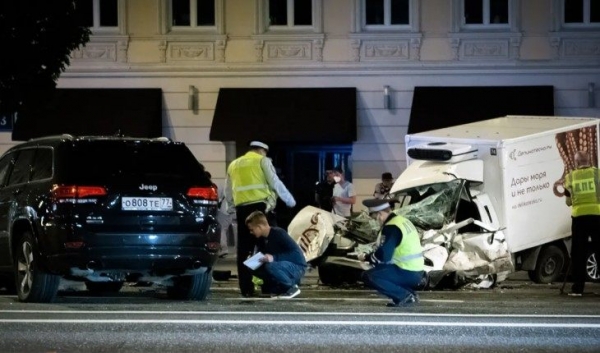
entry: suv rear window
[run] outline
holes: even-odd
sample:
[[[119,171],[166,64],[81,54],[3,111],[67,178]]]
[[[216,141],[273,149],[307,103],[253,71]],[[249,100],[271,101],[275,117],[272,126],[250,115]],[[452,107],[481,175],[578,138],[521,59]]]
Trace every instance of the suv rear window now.
[[[77,183],[88,183],[93,184],[106,182],[112,180],[133,177],[175,179],[179,182],[198,184],[207,186],[212,184],[205,175],[203,166],[198,162],[191,152],[184,144],[143,141],[101,141],[79,141],[74,144],[67,164],[69,179],[73,177]]]

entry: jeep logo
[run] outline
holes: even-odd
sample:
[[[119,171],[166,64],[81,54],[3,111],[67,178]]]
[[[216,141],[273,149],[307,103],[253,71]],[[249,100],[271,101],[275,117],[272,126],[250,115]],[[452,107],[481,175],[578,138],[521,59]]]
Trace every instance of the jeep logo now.
[[[149,185],[141,184],[139,187],[140,190],[147,190],[156,191],[158,187],[156,186],[158,185]]]

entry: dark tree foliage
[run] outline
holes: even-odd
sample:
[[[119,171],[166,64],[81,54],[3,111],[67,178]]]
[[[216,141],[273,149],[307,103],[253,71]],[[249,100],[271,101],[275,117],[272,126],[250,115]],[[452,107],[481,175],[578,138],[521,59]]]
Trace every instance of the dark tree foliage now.
[[[4,50],[0,58],[0,115],[9,115],[20,111],[22,107],[38,105],[42,103],[45,97],[51,96],[56,86],[56,82],[61,74],[70,63],[70,52],[89,41],[90,29],[79,24],[76,8],[77,0],[0,0],[0,42]]]

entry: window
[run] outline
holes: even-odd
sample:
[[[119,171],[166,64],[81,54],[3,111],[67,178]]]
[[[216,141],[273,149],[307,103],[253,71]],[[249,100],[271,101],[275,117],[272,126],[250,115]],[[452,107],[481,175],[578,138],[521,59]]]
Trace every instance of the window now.
[[[313,0],[268,0],[268,24],[270,27],[277,26],[293,27],[304,26],[313,26]]]
[[[14,152],[4,156],[5,157],[0,160],[0,186],[4,186],[6,177],[8,174],[8,172],[13,163],[16,154]]]
[[[52,149],[48,148],[38,148],[35,157],[32,168],[31,177],[31,181],[46,179],[52,177],[53,167]]]
[[[407,26],[410,22],[410,0],[362,0],[364,11],[363,25],[366,29],[370,27],[375,28],[385,26],[385,27],[396,26]]]
[[[506,27],[510,22],[510,5],[509,0],[463,0],[462,12],[463,16],[463,27],[479,27],[483,26],[490,27]]]
[[[170,22],[172,27],[187,27],[191,28],[214,27],[216,24],[216,7],[215,0],[171,0],[171,18]]]
[[[564,0],[563,9],[563,15],[562,22],[567,26],[572,24],[583,25],[588,25],[593,24],[600,25],[600,1],[594,0]]]
[[[80,20],[83,25],[91,28],[93,32],[104,29],[116,29],[119,25],[119,13],[118,9],[119,7],[118,0],[81,0],[77,2],[77,12],[78,10]]]
[[[35,149],[31,148],[32,149],[25,149],[19,152],[17,159],[15,163],[12,171],[9,177],[8,185],[12,185],[24,183],[28,182],[30,176],[31,170],[31,162],[35,153]]]

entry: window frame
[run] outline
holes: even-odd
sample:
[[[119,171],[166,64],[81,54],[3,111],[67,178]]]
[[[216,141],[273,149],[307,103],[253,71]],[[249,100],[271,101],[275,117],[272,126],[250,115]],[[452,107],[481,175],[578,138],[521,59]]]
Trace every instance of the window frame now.
[[[323,29],[322,20],[322,4],[323,0],[312,0],[312,25],[290,26],[289,23],[290,15],[293,19],[293,0],[288,0],[288,26],[277,25],[271,26],[269,18],[269,0],[257,0],[257,16],[258,20],[256,24],[256,34],[273,33],[305,33],[309,32],[316,33],[322,33]]]
[[[173,16],[172,9],[172,0],[160,0],[159,23],[160,28],[159,29],[160,34],[193,34],[197,33],[204,34],[225,34],[224,13],[224,0],[215,0],[215,22],[214,26],[173,26],[172,23]],[[196,7],[190,7],[190,11],[195,18],[196,15]],[[189,0],[195,3],[198,0]]]
[[[414,6],[414,1],[410,0],[408,2],[408,24],[391,24],[391,0],[384,0],[384,24],[380,25],[370,25],[366,23],[366,19],[367,7],[366,0],[360,0],[361,11],[360,12],[361,19],[360,20],[361,28],[366,31],[394,30],[404,31],[411,30],[411,22],[413,21],[413,17],[412,10]]]
[[[100,8],[100,0],[92,0],[92,4],[93,24],[90,28],[92,35],[108,35],[117,33],[124,34],[125,28],[125,18],[126,4],[124,0],[117,0],[117,26],[100,26],[100,15],[101,17]]]
[[[583,0],[583,22],[571,23],[565,22],[565,12],[566,0],[559,0],[560,4],[559,5],[558,18],[561,28],[568,29],[575,29],[600,28],[600,22],[591,22],[591,0]]]
[[[197,22],[198,22],[197,16],[198,2],[200,0],[188,0],[190,5],[190,26],[173,26],[173,11],[172,0],[168,0],[167,18],[168,24],[172,31],[208,31],[213,32],[217,30],[217,18],[218,6],[219,0],[213,0],[215,8],[214,15],[214,25],[210,26],[198,26]]]
[[[508,23],[504,23],[498,24],[494,23],[490,23],[490,13],[491,9],[490,4],[490,0],[481,0],[483,3],[483,13],[482,17],[484,22],[480,24],[467,24],[465,16],[465,0],[460,0],[460,12],[461,20],[460,24],[461,28],[468,30],[487,29],[510,29],[513,24],[514,19],[512,15],[514,3],[510,0],[507,0],[508,10]]]
[[[375,34],[379,33],[383,34],[396,33],[420,33],[420,12],[421,4],[420,0],[409,0],[409,25],[391,25],[387,26],[383,25],[372,25],[366,26],[366,8],[364,0],[354,0],[353,13],[354,20],[352,26],[352,33],[364,33]]]
[[[482,24],[468,25],[464,25],[464,0],[452,0],[453,11],[452,12],[453,19],[452,32],[457,33],[461,32],[468,33],[505,33],[514,32],[512,33],[520,32],[520,16],[521,0],[507,0],[509,4],[509,14],[508,12],[509,19],[508,24],[500,24],[480,25]]]

